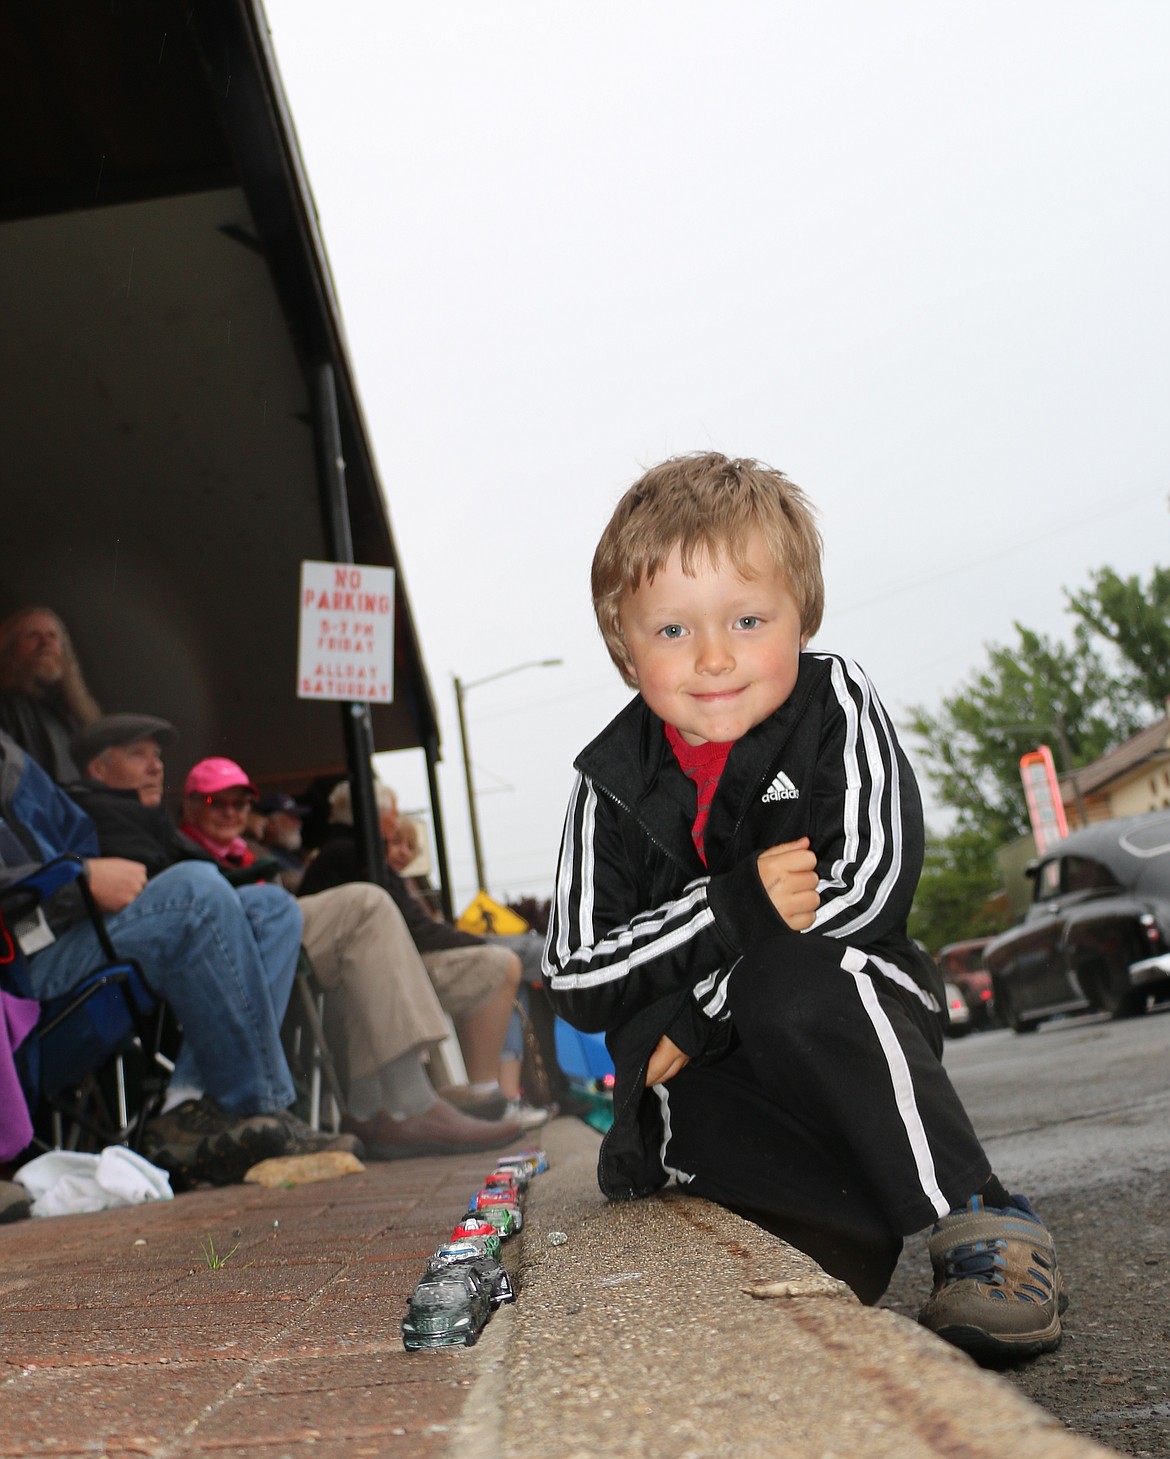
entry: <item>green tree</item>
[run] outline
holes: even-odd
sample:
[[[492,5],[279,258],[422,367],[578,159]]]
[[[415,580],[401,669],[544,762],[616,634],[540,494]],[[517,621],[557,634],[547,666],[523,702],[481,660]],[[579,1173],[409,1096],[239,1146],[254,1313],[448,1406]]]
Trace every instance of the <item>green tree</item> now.
[[[935,954],[947,943],[991,935],[1004,929],[1011,921],[1005,899],[999,895],[1001,880],[995,857],[996,844],[981,831],[969,829],[928,837],[925,864],[909,925],[910,933]]]
[[[1092,574],[1092,587],[1066,595],[1069,607],[1083,628],[1111,644],[1121,659],[1127,698],[1143,700],[1159,714],[1164,712],[1170,692],[1170,569],[1154,568],[1148,583],[1143,585],[1136,575],[1122,579],[1112,568],[1104,568]]]
[[[953,825],[946,834],[929,836],[926,860],[911,920],[912,932],[934,952],[947,943],[1001,931],[1010,919],[1004,903],[996,898],[1001,880],[995,852],[1029,830],[1029,819],[1019,771],[1019,756],[1043,742],[1051,745],[1058,768],[1078,768],[1133,732],[1142,719],[1145,703],[1128,688],[1123,692],[1093,644],[1088,625],[1077,623],[1070,647],[1016,624],[1017,644],[988,646],[986,666],[976,671],[933,713],[920,706],[910,710],[909,728],[922,743],[921,765],[939,803],[952,813]]]
[[[954,813],[956,830],[979,833],[993,849],[1028,831],[1029,820],[1018,768],[1020,756],[1040,743],[1050,743],[1059,769],[1074,768],[1089,762],[1135,730],[1141,722],[1145,705],[1127,693],[1119,694],[1116,679],[1094,647],[1086,624],[1078,623],[1071,647],[1016,624],[1016,646],[989,645],[987,665],[974,673],[933,713],[920,705],[910,709],[909,728],[922,744],[921,765],[939,803]]]

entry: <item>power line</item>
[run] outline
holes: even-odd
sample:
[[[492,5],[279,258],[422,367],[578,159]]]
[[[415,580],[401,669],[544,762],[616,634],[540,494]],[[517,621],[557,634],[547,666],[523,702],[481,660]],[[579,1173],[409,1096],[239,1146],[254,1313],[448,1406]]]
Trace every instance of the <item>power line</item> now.
[[[1115,517],[1121,508],[1145,498],[1154,490],[1161,492],[1163,487],[1142,489],[1098,509],[1067,520],[1061,524],[1051,526],[1035,536],[1017,539],[1002,547],[961,564],[955,563],[930,574],[901,581],[883,592],[872,595],[859,602],[830,609],[833,619],[867,609],[877,603],[944,581],[952,581],[957,576],[985,566],[1001,559],[1049,542],[1055,537],[1062,536],[1105,517]]]

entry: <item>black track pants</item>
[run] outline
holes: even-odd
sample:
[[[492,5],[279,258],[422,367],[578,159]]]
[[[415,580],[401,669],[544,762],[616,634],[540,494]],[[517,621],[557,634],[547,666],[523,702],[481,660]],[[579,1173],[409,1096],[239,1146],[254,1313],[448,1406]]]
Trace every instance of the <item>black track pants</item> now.
[[[730,1010],[736,1034],[731,1053],[708,1067],[689,1067],[658,1090],[666,1123],[665,1163],[689,1190],[738,1210],[812,1255],[825,1269],[849,1282],[864,1300],[875,1301],[889,1281],[905,1235],[923,1228],[979,1191],[991,1173],[989,1164],[941,1062],[941,1020],[906,974],[829,938],[781,936],[752,948],[731,975]]]

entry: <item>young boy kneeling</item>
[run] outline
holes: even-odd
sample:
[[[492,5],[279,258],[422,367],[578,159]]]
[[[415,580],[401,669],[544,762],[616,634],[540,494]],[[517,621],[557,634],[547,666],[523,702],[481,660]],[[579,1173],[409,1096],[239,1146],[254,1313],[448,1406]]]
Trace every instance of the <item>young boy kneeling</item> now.
[[[942,983],[932,960],[907,937],[906,924],[922,863],[923,832],[918,788],[889,718],[863,672],[847,658],[805,650],[822,617],[821,541],[807,497],[779,471],[712,453],[675,458],[651,470],[623,496],[596,550],[592,578],[594,609],[612,659],[637,696],[577,758],[545,957],[545,981],[558,1011],[581,1030],[605,1030],[616,1068],[615,1121],[602,1146],[598,1181],[609,1198],[645,1196],[673,1177],[689,1191],[728,1206],[801,1248],[871,1303],[884,1293],[906,1235],[928,1226],[936,1283],[919,1320],[980,1358],[1025,1357],[1058,1345],[1063,1292],[1052,1239],[1024,1197],[1010,1195],[994,1174],[941,1062],[946,1017]]]

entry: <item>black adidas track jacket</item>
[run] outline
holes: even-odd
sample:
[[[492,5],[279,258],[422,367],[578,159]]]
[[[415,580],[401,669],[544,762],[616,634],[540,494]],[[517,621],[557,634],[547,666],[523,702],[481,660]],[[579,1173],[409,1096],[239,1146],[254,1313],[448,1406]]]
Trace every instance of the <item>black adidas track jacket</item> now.
[[[767,935],[832,937],[881,960],[894,976],[908,977],[942,1005],[942,983],[932,961],[909,940],[905,927],[924,856],[921,805],[916,783],[888,716],[863,672],[847,658],[806,651],[792,695],[776,712],[733,746],[715,795],[705,832],[706,868],[690,840],[697,795],[666,742],[662,721],[637,696],[580,755],[564,831],[544,962],[545,985],[558,1012],[579,1029],[606,1031],[617,1073],[615,1126],[606,1145],[636,1144],[645,1152],[645,1178],[607,1180],[605,1148],[599,1174],[603,1190],[613,1196],[643,1194],[665,1180],[653,1150],[657,1101],[642,1099],[646,1060],[664,1032],[695,1060],[716,1058],[729,1041],[726,982],[743,950]],[[821,903],[814,926],[801,935],[790,931],[773,908],[755,869],[759,851],[806,834],[817,857]]]

